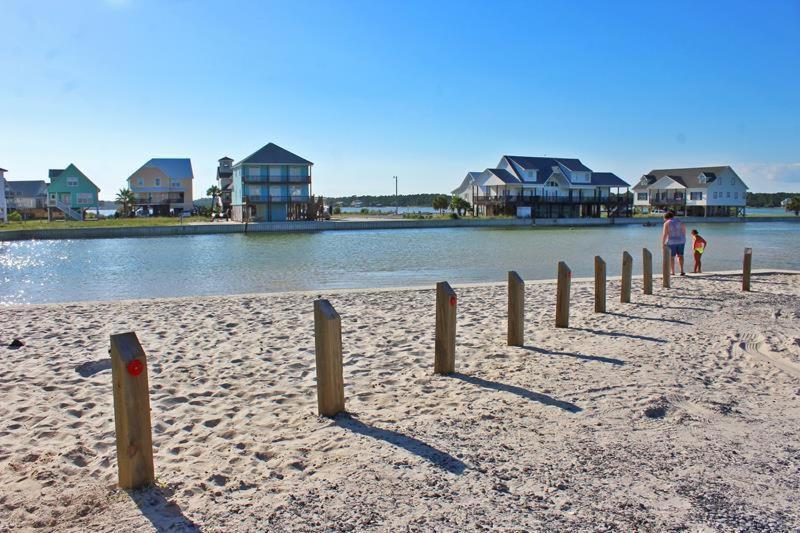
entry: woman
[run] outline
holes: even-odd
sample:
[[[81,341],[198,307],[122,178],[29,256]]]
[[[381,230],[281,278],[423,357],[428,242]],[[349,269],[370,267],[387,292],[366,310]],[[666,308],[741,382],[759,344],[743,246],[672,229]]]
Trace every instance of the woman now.
[[[676,218],[674,211],[668,211],[664,216],[665,221],[663,226],[662,237],[663,244],[669,247],[671,259],[671,274],[675,275],[675,258],[678,257],[678,261],[680,268],[680,275],[685,277],[684,264],[684,251],[686,239],[686,229],[684,224]]]

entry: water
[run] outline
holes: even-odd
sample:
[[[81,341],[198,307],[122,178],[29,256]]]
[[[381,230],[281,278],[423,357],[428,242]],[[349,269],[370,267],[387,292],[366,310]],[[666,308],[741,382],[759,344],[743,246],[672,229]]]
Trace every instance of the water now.
[[[635,257],[635,272],[640,272],[641,248],[646,245],[654,253],[656,271],[660,262],[660,226],[631,225],[608,228],[491,229],[477,228],[453,228],[402,230],[340,231],[290,234],[250,234],[57,241],[24,241],[0,243],[0,304],[34,303],[141,298],[343,288],[430,285],[443,279],[455,283],[505,281],[508,270],[516,270],[526,279],[554,279],[558,260],[566,260],[576,276],[592,276],[594,254],[606,258],[609,275],[619,274],[622,250],[628,249]],[[800,269],[800,256],[795,249],[800,225],[786,222],[724,223],[694,225],[710,243],[703,262],[706,270],[740,269],[743,247],[754,248],[754,268]]]

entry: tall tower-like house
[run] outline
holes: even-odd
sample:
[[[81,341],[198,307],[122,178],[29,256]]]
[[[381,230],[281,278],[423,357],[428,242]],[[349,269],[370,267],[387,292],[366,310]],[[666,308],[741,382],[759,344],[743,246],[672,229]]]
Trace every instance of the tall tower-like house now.
[[[223,205],[223,209],[227,209],[231,203],[233,183],[233,159],[228,157],[224,157],[218,160],[217,179],[219,189],[220,187]]]
[[[2,219],[3,223],[8,223],[8,215],[7,202],[6,198],[5,193],[6,184],[4,175],[7,169],[0,168],[0,219]]]

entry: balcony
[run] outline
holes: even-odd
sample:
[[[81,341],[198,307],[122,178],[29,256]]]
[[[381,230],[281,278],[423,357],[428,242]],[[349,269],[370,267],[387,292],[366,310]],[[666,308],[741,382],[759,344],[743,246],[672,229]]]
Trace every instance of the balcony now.
[[[675,206],[677,205],[682,206],[686,205],[686,198],[684,194],[678,193],[672,194],[651,194],[649,202],[649,205],[654,206]]]
[[[631,202],[624,198],[608,196],[554,196],[518,195],[506,195],[496,196],[481,195],[472,197],[475,205],[512,206],[531,206],[543,204],[570,205],[602,204],[609,205],[627,205]]]
[[[311,176],[245,176],[242,180],[246,183],[273,184],[311,184]]]
[[[244,203],[287,203],[304,203],[310,201],[310,197],[306,195],[282,196],[249,195],[251,196],[244,196],[243,199]]]

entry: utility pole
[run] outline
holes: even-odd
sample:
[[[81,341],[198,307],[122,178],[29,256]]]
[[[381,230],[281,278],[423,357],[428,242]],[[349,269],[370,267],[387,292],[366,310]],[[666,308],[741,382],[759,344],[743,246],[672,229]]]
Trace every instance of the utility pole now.
[[[399,214],[398,193],[398,177],[393,175],[393,179],[395,180],[395,193],[396,215]]]

